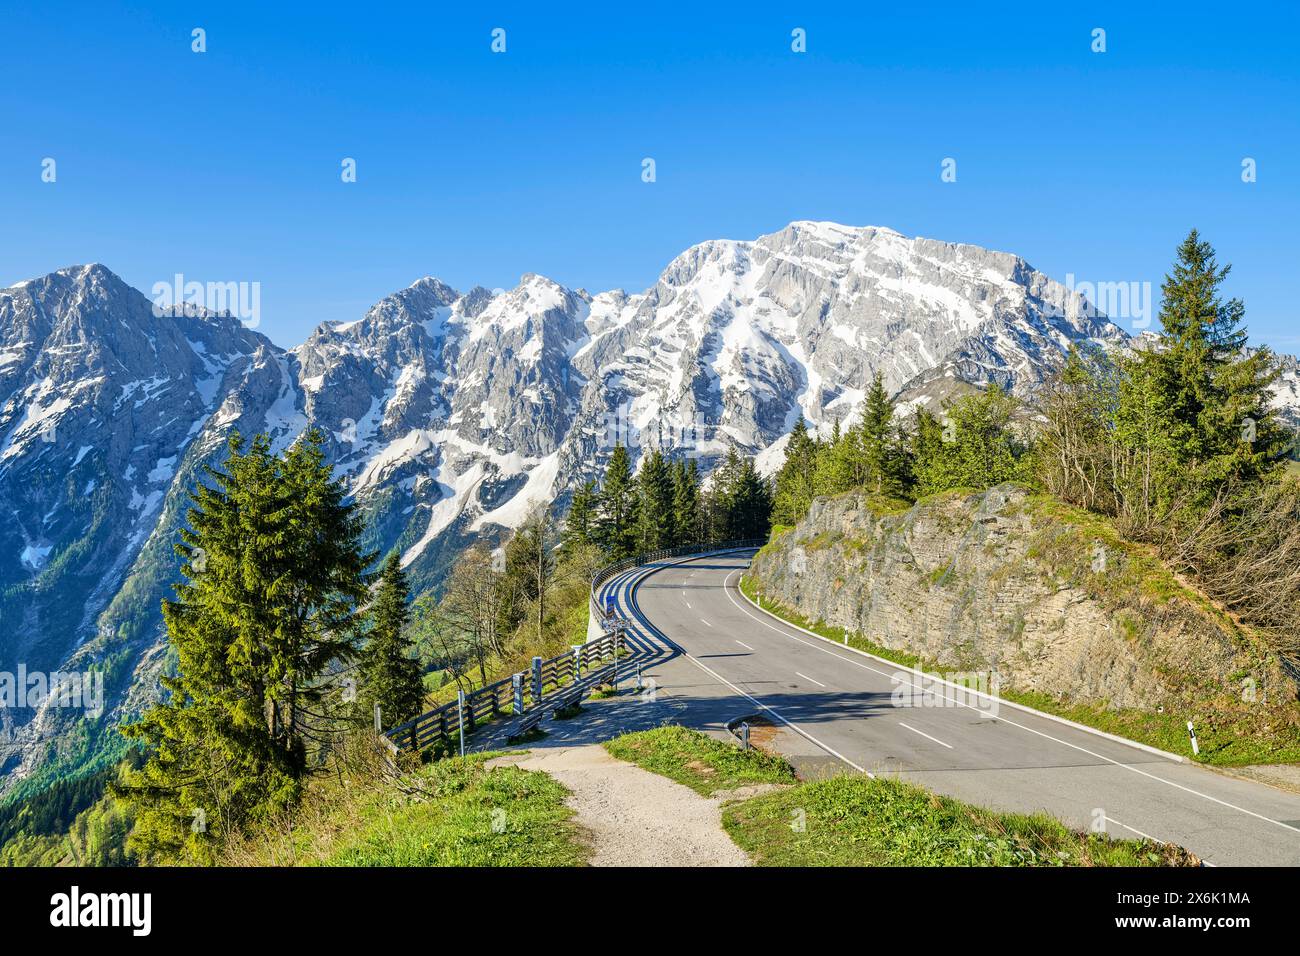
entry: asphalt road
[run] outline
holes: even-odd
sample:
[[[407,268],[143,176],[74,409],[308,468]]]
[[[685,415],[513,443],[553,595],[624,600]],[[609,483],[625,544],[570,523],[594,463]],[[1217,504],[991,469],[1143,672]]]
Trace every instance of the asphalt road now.
[[[736,586],[750,555],[733,553],[625,572],[604,586],[615,594],[622,613],[637,624],[637,640],[654,660],[653,679],[678,700],[709,705],[694,711],[733,716],[762,712],[787,731],[782,736],[825,760],[868,773],[893,774],[972,803],[1013,811],[1046,811],[1078,829],[1091,829],[1099,819],[1114,837],[1146,836],[1183,845],[1214,865],[1300,865],[1300,795],[1183,763],[1028,712],[950,692],[939,707],[932,696],[899,701],[897,694],[909,677],[897,667],[806,634],[752,607]]]

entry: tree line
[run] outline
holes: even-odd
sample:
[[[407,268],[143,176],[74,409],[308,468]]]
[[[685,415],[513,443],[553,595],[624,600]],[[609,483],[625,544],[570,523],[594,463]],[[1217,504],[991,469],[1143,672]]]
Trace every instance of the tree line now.
[[[1248,349],[1242,301],[1224,298],[1221,287],[1231,268],[1219,265],[1213,247],[1193,230],[1177,248],[1174,265],[1162,284],[1161,328],[1125,354],[1082,343],[1071,348],[1063,367],[1027,406],[996,386],[944,404],[941,419],[923,409],[901,421],[878,375],[867,393],[859,421],[820,440],[799,420],[788,441],[785,462],[776,476],[774,521],[781,525],[797,523],[815,497],[855,491],[907,502],[950,489],[984,489],[1011,479],[1112,519],[1123,536],[1152,546],[1294,661],[1300,656],[1300,487],[1286,467],[1297,439],[1273,414],[1271,388],[1281,371],[1268,348]]]
[[[599,481],[591,478],[574,491],[564,525],[563,538],[566,548],[595,547],[613,561],[648,552],[704,542],[767,537],[772,511],[772,487],[758,472],[754,460],[730,449],[705,483],[694,458],[673,457],[656,448],[646,454],[639,470],[634,473],[630,454],[625,446],[617,444]]]
[[[901,421],[878,373],[866,394],[860,420],[844,429],[837,418],[827,439],[812,434],[801,416],[787,441],[785,461],[775,477],[774,520],[781,525],[793,525],[805,515],[814,497],[860,491],[886,499],[909,500],[954,488],[984,488],[1007,480],[1028,479],[1031,474],[1031,447],[1022,428],[1013,421],[1019,403],[996,385],[946,404],[944,421],[922,408],[909,420]]]

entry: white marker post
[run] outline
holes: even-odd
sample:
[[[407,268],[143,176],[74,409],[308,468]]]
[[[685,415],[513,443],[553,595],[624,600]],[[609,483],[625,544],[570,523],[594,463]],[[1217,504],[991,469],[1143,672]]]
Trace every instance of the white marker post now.
[[[458,714],[459,736],[460,740],[459,751],[461,757],[465,757],[465,722],[464,717],[465,695],[463,690],[458,690]]]
[[[1194,755],[1199,755],[1199,747],[1196,735],[1194,729],[1193,722],[1189,721],[1187,724],[1193,752]]]

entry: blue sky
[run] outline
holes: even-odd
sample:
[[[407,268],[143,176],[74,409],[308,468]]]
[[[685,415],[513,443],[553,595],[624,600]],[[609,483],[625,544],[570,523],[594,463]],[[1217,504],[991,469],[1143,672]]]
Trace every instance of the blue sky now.
[[[1300,86],[1296,56],[1300,15],[1286,5],[984,4],[918,4],[910,13],[861,3],[832,7],[746,5],[742,14],[670,2],[543,13],[536,5],[322,4],[220,3],[11,5],[0,17],[0,286],[79,262],[102,261],[144,292],[178,272],[198,281],[260,281],[263,331],[281,345],[296,345],[320,320],[357,318],[376,299],[430,273],[458,288],[512,286],[523,272],[540,272],[573,287],[644,289],[676,253],[705,238],[753,238],[795,219],[827,219],[1017,252],[1056,279],[1160,282],[1179,239],[1195,225],[1235,267],[1229,291],[1244,298],[1253,339],[1300,352],[1300,314],[1292,286],[1300,264]],[[340,182],[342,158],[356,158],[358,182]],[[194,27],[207,30],[207,53],[190,52]],[[1257,160],[1258,182],[1240,181],[1244,157]],[[57,160],[57,182],[40,182],[44,157]],[[641,182],[642,158],[656,159],[657,182]],[[940,182],[940,163],[957,160],[957,182]],[[807,53],[789,49],[795,27],[807,30]],[[506,29],[506,53],[489,49],[495,27]],[[1090,51],[1096,27],[1106,29],[1106,53]]]

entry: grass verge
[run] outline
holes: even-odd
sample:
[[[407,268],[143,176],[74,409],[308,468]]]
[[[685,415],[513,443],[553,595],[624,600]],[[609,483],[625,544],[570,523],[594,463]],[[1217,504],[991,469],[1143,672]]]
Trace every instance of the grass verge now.
[[[681,726],[671,725],[651,730],[629,733],[608,741],[604,745],[611,755],[671,779],[707,797],[716,791],[763,783],[794,784],[797,779],[792,768],[782,759],[755,749],[746,751]]]
[[[292,817],[258,831],[253,839],[235,842],[226,849],[227,865],[383,866],[576,866],[585,864],[590,854],[564,800],[569,791],[547,774],[506,766],[486,769],[490,753],[436,761],[404,775],[401,788],[375,774],[373,765],[314,787]]]
[[[1077,833],[1046,814],[1009,814],[972,806],[896,779],[846,775],[764,795],[723,807],[723,827],[734,841],[762,866],[1193,866],[1200,862],[1183,848],[1141,840],[1113,839],[1106,835]]]
[[[698,732],[676,725],[616,737],[605,745],[611,754],[681,783],[704,795],[757,783],[786,784],[781,790],[724,805],[722,823],[732,840],[762,866],[1170,866],[1197,865],[1199,861],[1183,849],[1146,840],[1113,839],[1106,835],[1077,833],[1046,814],[1027,815],[1004,813],[969,805],[896,779],[848,775],[801,784],[785,759],[756,750],[746,752]]]

